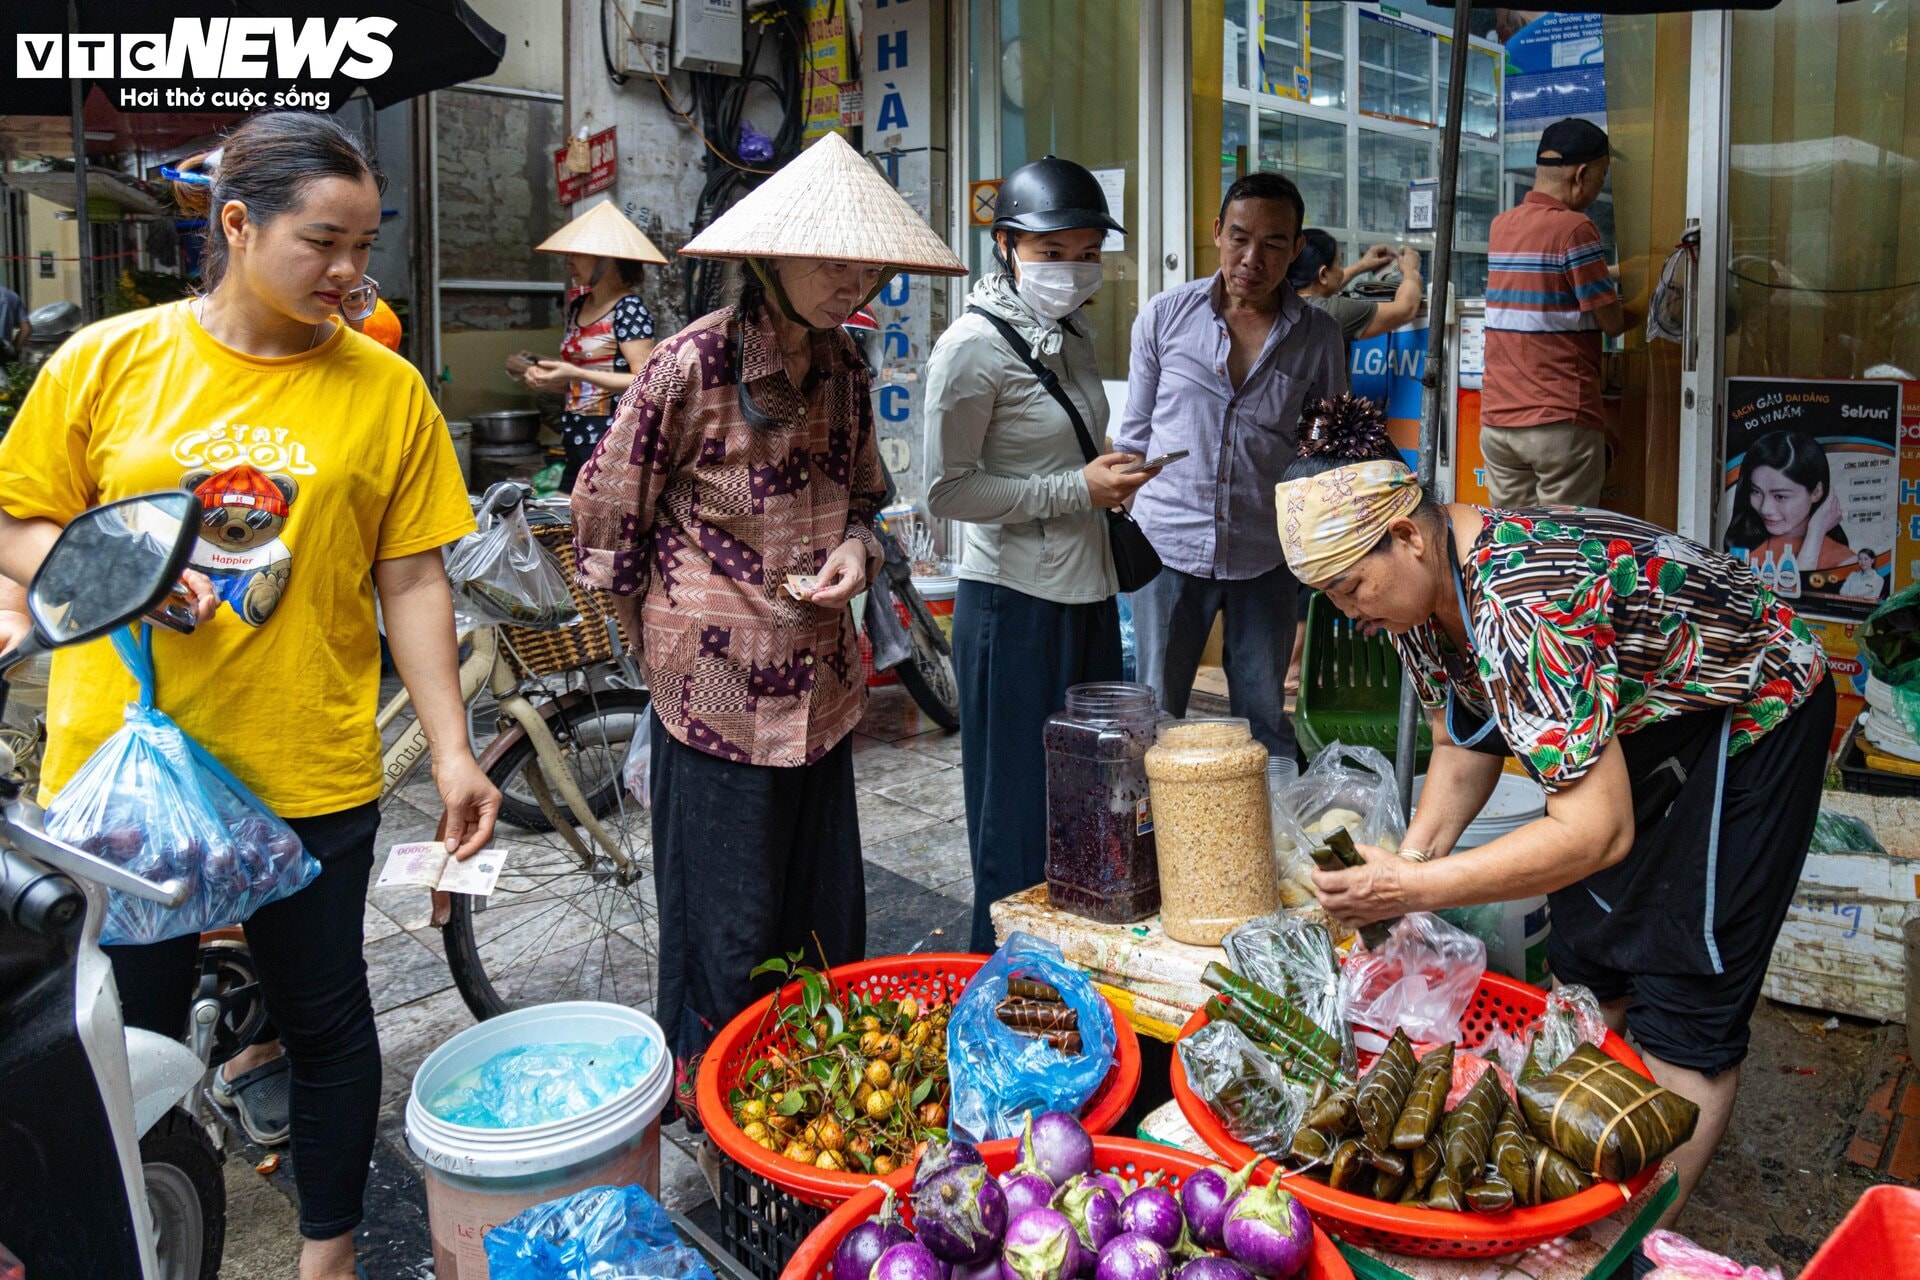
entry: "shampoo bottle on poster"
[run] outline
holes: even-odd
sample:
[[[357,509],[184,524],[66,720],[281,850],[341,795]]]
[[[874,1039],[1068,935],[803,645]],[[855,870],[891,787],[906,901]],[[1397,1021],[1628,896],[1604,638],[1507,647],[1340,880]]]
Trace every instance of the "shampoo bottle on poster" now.
[[[1778,581],[1778,575],[1772,551],[1768,549],[1758,570],[1757,575],[1762,586],[1769,590],[1777,593]]]
[[[1792,543],[1788,543],[1784,547],[1777,571],[1776,595],[1788,599],[1798,599],[1801,594],[1801,579]]]

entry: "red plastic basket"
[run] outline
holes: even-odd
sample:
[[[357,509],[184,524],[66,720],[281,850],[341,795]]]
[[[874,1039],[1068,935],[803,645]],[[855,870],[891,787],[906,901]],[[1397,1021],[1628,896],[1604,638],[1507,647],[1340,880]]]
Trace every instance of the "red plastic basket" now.
[[[1309,1207],[1329,1232],[1353,1244],[1410,1255],[1436,1257],[1486,1257],[1513,1253],[1561,1236],[1614,1213],[1651,1181],[1658,1167],[1645,1170],[1628,1184],[1601,1183],[1563,1201],[1496,1214],[1429,1210],[1399,1206],[1340,1191],[1298,1174],[1286,1174],[1288,1188]],[[1461,1042],[1466,1048],[1481,1045],[1496,1031],[1520,1032],[1545,1009],[1545,992],[1491,972],[1485,975],[1462,1020]],[[1180,1110],[1203,1141],[1227,1162],[1238,1166],[1255,1157],[1254,1150],[1233,1138],[1207,1105],[1192,1092],[1177,1050],[1172,1060],[1171,1083]],[[1644,1063],[1620,1037],[1609,1032],[1602,1051],[1651,1079]],[[1182,1027],[1182,1040],[1209,1022],[1203,1009]]]
[[[1816,1253],[1801,1274],[1801,1280],[1857,1280],[1867,1276],[1879,1280],[1920,1280],[1920,1190],[1886,1185],[1870,1187]]]
[[[727,1156],[807,1203],[829,1209],[874,1181],[872,1174],[819,1170],[787,1160],[749,1140],[734,1122],[726,1099],[750,1064],[769,1050],[791,1048],[785,1027],[767,1015],[774,997],[768,996],[748,1007],[719,1033],[703,1058],[696,1083],[701,1123]],[[912,995],[926,1004],[952,1004],[989,957],[975,954],[931,953],[848,964],[828,970],[834,983],[872,998]],[[1116,1063],[1083,1109],[1081,1122],[1090,1133],[1106,1133],[1131,1104],[1140,1083],[1141,1061],[1137,1037],[1117,1007],[1112,1009],[1116,1035]],[[790,984],[781,994],[783,1007],[803,997],[798,984]]]
[[[1095,1166],[1132,1182],[1156,1171],[1164,1175],[1161,1185],[1176,1191],[1183,1180],[1214,1162],[1162,1144],[1109,1136],[1094,1137]],[[847,1233],[879,1211],[884,1197],[881,1187],[870,1185],[831,1213],[807,1238],[782,1272],[780,1280],[833,1280],[832,1255]],[[1295,1280],[1353,1280],[1354,1274],[1328,1235],[1316,1225],[1313,1251],[1307,1267]],[[1012,1167],[1017,1157],[1015,1139],[984,1143],[980,1149],[990,1172],[997,1175]],[[885,1181],[895,1189],[902,1218],[911,1226],[912,1210],[905,1193],[912,1187],[912,1168],[892,1173]],[[1264,1182],[1268,1173],[1259,1171],[1254,1180]]]

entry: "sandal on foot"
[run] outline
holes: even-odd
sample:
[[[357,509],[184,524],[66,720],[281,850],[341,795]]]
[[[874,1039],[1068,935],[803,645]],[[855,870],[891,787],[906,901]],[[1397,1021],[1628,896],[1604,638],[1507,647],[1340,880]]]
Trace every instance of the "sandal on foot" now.
[[[207,1091],[209,1098],[223,1109],[232,1112],[249,1139],[262,1146],[273,1147],[288,1143],[290,1136],[290,1062],[283,1055],[228,1082],[217,1068]]]

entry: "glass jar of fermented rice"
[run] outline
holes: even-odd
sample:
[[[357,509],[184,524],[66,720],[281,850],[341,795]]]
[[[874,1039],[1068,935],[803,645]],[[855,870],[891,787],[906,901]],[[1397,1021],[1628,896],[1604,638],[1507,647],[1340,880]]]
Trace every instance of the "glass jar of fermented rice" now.
[[[1244,718],[1218,718],[1163,723],[1144,761],[1150,789],[1160,875],[1163,927],[1170,938],[1193,945],[1214,946],[1236,925],[1278,909],[1280,898],[1271,845],[1271,824],[1266,775],[1268,752],[1252,735]]]

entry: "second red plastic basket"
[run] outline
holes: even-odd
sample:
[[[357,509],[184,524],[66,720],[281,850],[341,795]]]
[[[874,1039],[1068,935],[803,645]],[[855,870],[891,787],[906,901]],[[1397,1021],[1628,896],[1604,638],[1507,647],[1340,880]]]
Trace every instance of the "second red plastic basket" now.
[[[1161,1144],[1109,1136],[1094,1137],[1095,1167],[1115,1174],[1125,1181],[1135,1183],[1151,1173],[1161,1173],[1161,1185],[1175,1191],[1185,1178],[1213,1163],[1207,1159]],[[835,1280],[831,1265],[833,1253],[847,1233],[879,1211],[884,1195],[878,1186],[869,1186],[837,1209],[809,1235],[784,1269],[779,1280]],[[1336,1246],[1316,1224],[1313,1252],[1306,1268],[1294,1280],[1353,1280],[1353,1273]],[[989,1171],[997,1175],[1012,1167],[1016,1159],[1016,1141],[1005,1140],[981,1145],[981,1152]],[[911,1206],[905,1198],[913,1183],[911,1168],[891,1175],[886,1181],[895,1189],[903,1219],[911,1226]],[[1256,1181],[1266,1181],[1267,1173],[1256,1173]]]
[[[824,1171],[787,1160],[753,1142],[735,1125],[727,1099],[748,1066],[768,1050],[789,1048],[784,1027],[768,1015],[772,996],[754,1002],[716,1036],[702,1061],[696,1086],[701,1123],[728,1157],[810,1204],[831,1208],[874,1181],[872,1174]],[[975,954],[933,953],[872,960],[833,968],[828,972],[836,986],[856,991],[869,998],[913,996],[926,1004],[952,1004],[989,957]],[[1081,1123],[1092,1134],[1106,1133],[1131,1104],[1140,1082],[1141,1061],[1137,1037],[1119,1010],[1110,1003],[1116,1030],[1115,1064],[1082,1110]],[[801,998],[799,984],[791,984],[780,994],[783,1006]]]
[[[1477,1257],[1509,1254],[1558,1237],[1617,1211],[1652,1180],[1658,1168],[1646,1170],[1629,1184],[1602,1183],[1560,1202],[1498,1214],[1440,1211],[1403,1207],[1344,1192],[1302,1176],[1287,1175],[1287,1187],[1313,1211],[1317,1223],[1345,1241],[1404,1254],[1439,1257]],[[1470,1048],[1482,1044],[1497,1031],[1522,1032],[1545,1008],[1545,992],[1497,974],[1486,974],[1462,1020],[1461,1044]],[[1233,1138],[1208,1106],[1191,1089],[1177,1050],[1172,1061],[1172,1088],[1182,1113],[1203,1141],[1228,1163],[1238,1166],[1255,1157],[1253,1149]],[[1609,1033],[1602,1050],[1641,1074],[1650,1075],[1643,1062],[1621,1038]],[[1209,1022],[1201,1010],[1182,1028],[1182,1040]]]

